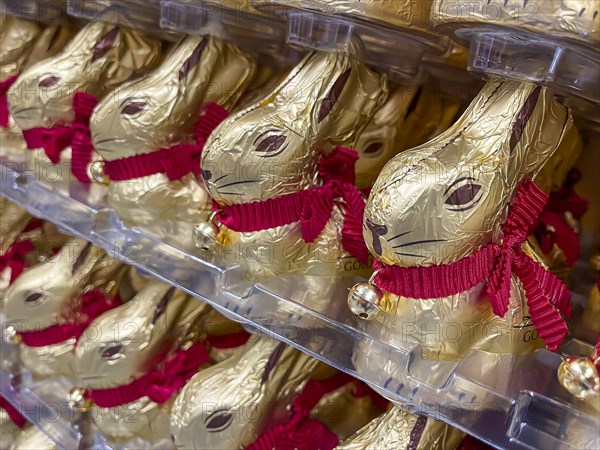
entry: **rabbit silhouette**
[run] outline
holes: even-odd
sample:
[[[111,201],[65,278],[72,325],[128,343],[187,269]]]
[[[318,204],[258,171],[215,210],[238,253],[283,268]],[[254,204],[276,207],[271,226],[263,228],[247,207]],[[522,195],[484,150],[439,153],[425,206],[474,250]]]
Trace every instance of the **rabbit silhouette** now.
[[[127,385],[151,372],[179,347],[201,339],[198,323],[209,310],[208,306],[161,282],[151,280],[135,297],[125,304],[101,315],[84,331],[75,348],[75,371],[86,389],[90,390],[92,399],[96,399],[94,392],[119,388]],[[161,405],[152,401],[149,397],[143,396],[130,402],[113,407],[101,407],[95,403],[91,412],[98,427],[111,442],[125,442],[135,438],[154,441],[170,437],[168,428],[171,399]]]
[[[158,41],[147,38],[136,31],[100,22],[93,22],[84,26],[57,55],[41,61],[27,68],[8,91],[9,109],[17,125],[24,131],[39,128],[52,128],[72,123],[76,119],[73,101],[76,93],[81,92],[101,98],[120,84],[139,72],[152,67],[158,62],[161,45]],[[40,163],[47,167],[51,157],[56,162],[58,158],[47,149],[49,158],[44,156],[38,151],[30,164]],[[69,161],[68,152],[61,152],[62,161]],[[60,152],[63,148],[55,148]]]
[[[285,414],[284,409],[291,399],[300,391],[318,362],[314,359],[286,345],[266,336],[253,336],[244,347],[240,348],[232,357],[195,375],[184,388],[176,399],[171,416],[171,431],[177,448],[194,449],[242,448],[253,442],[268,424],[271,415]]]
[[[392,407],[384,414],[375,419],[351,437],[336,448],[336,450],[356,450],[370,448],[384,450],[392,450],[403,448],[418,450],[443,450],[456,448],[464,437],[465,433],[442,422],[423,416],[418,416],[404,411],[397,407]]]
[[[232,108],[251,82],[256,69],[256,61],[225,41],[215,37],[187,36],[171,51],[160,66],[144,78],[125,84],[119,91],[119,103],[108,97],[97,106],[91,120],[91,129],[94,146],[102,158],[115,164],[124,164],[123,159],[159,151],[183,144],[192,144],[195,140],[193,134],[195,121],[205,105],[215,102],[228,109]],[[136,177],[135,182],[111,180],[109,185],[108,202],[127,223],[156,225],[163,236],[191,237],[192,224],[205,219],[209,211],[208,197],[195,176],[191,171],[178,179],[172,179],[164,172]],[[170,157],[177,159],[177,152]]]
[[[370,251],[383,266],[416,267],[446,265],[469,257],[488,244],[501,242],[507,209],[523,180],[534,177],[547,159],[551,157],[572,125],[571,112],[554,100],[552,92],[529,83],[490,80],[453,127],[428,143],[397,155],[383,169],[372,191],[365,211],[364,236]],[[377,320],[383,323],[391,340],[395,334],[415,339],[430,358],[453,359],[462,357],[470,348],[480,348],[491,352],[524,353],[544,344],[533,330],[524,289],[514,276],[510,285],[509,313],[502,317],[494,314],[481,283],[466,291],[448,297],[417,300],[403,297],[384,291],[381,306],[384,312]],[[446,339],[439,330],[454,324],[467,326],[454,339]],[[429,327],[406,327],[407,324],[431,324]],[[376,274],[373,284],[380,280]]]
[[[210,196],[222,207],[270,200],[319,186],[318,165],[323,156],[331,153],[335,146],[353,146],[360,132],[387,97],[387,80],[358,62],[336,54],[312,53],[302,61],[266,100],[249,107],[221,123],[209,137],[202,155],[202,176]],[[265,229],[261,231],[239,233],[227,229],[227,236],[243,256],[238,262],[243,266],[250,278],[258,279],[299,270],[321,276],[338,274],[343,271],[350,256],[340,246],[343,218],[343,205],[336,204],[329,220],[317,238],[309,245],[302,239],[300,222]]]

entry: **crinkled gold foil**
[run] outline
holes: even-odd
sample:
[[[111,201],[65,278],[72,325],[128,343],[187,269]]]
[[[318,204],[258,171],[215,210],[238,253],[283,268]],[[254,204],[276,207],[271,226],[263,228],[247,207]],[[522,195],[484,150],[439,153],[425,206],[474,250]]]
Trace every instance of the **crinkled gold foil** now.
[[[591,290],[588,298],[588,302],[580,321],[577,330],[578,335],[588,337],[591,342],[600,334],[600,292],[596,283]]]
[[[17,437],[22,431],[12,420],[6,411],[6,410],[0,408],[0,442],[3,449],[7,449],[11,448]]]
[[[180,346],[198,341],[201,337],[198,321],[211,309],[206,305],[159,281],[151,281],[130,301],[101,315],[84,331],[75,348],[75,363],[77,375],[87,389],[106,389],[126,385],[148,373]],[[173,399],[159,406],[146,396],[135,401],[112,409],[94,406],[91,412],[96,424],[110,441],[125,442],[136,437],[153,441],[169,438],[169,412]]]
[[[270,423],[277,422],[287,415],[285,408],[293,397],[301,390],[318,362],[311,357],[266,336],[253,336],[246,345],[230,358],[219,364],[198,373],[188,382],[175,402],[171,417],[171,430],[177,447],[189,449],[202,449],[241,448],[253,442]]]
[[[111,94],[97,106],[91,120],[91,130],[95,147],[102,158],[109,161],[127,157],[149,153],[175,145],[192,143],[194,139],[192,135],[194,125],[201,111],[208,103],[216,102],[230,111],[253,78],[257,66],[254,60],[226,41],[213,37],[189,36],[173,49],[161,66],[144,78],[126,84],[118,89],[118,103]],[[109,187],[108,202],[125,221],[157,228],[156,232],[161,235],[178,237],[185,243],[190,244],[193,225],[207,219],[210,209],[208,196],[192,173],[179,180],[171,181],[162,173],[149,176],[121,182],[111,182]]]
[[[387,96],[387,80],[358,62],[336,54],[314,53],[304,59],[268,98],[234,115],[225,121],[211,134],[202,154],[202,174],[210,195],[222,205],[229,205],[273,198],[317,186],[317,164],[322,154],[330,152],[335,145],[353,147],[362,128],[366,126]],[[308,245],[301,239],[300,222],[254,233],[229,233],[230,245],[228,252],[243,256],[236,261],[243,265],[251,277],[259,279],[296,270],[315,275],[334,275],[345,270],[348,256],[341,248],[341,227],[343,222],[341,205],[336,205],[332,218],[314,243]]]
[[[73,98],[75,92],[82,91],[93,95],[100,99],[117,86],[139,72],[154,67],[160,60],[161,42],[146,37],[136,31],[96,21],[87,25],[72,39],[59,54],[41,61],[24,70],[8,92],[9,109],[16,124],[22,129],[28,129],[36,127],[49,127],[74,121]],[[35,169],[40,180],[49,178],[43,171],[52,164],[43,152],[35,151],[28,162],[30,169]],[[61,172],[59,179],[67,179],[70,151],[66,151],[61,154],[61,161],[66,164],[67,169]]]
[[[596,48],[600,43],[600,23],[598,16],[600,10],[597,0],[545,0],[534,2],[526,0],[510,2],[482,0],[435,0],[431,12],[431,20],[436,27],[442,29],[455,29],[463,26],[492,25],[532,31],[550,36],[552,40],[557,37],[564,38]]]
[[[452,450],[458,447],[465,435],[463,432],[439,421],[405,412],[394,406],[386,413],[377,418],[335,449],[338,450],[361,450],[366,449],[389,450],[405,449],[424,450]]]
[[[0,13],[0,81],[3,81],[10,77],[19,73],[24,66],[34,45],[36,38],[41,34],[42,30],[41,26],[33,22],[21,19],[17,17],[2,15]]]
[[[31,425],[20,431],[13,444],[10,448],[13,450],[29,450],[33,449],[40,450],[57,450],[57,448],[53,441],[42,431],[35,426]]]
[[[567,109],[555,101],[550,90],[527,83],[490,80],[458,121],[449,130],[422,146],[400,153],[385,166],[372,190],[365,212],[364,236],[371,253],[385,264],[409,267],[448,264],[472,255],[482,246],[492,242],[499,242],[507,208],[522,180],[533,177],[554,153],[572,125],[572,119]],[[503,319],[494,315],[480,285],[448,298],[419,300],[404,298],[385,292],[382,307],[386,312],[378,318],[388,331],[390,340],[410,337],[421,343],[425,358],[458,359],[472,347],[494,352],[524,353],[541,344],[528,316],[525,295],[519,282],[513,277],[509,311]],[[524,126],[515,123],[520,114],[527,114],[529,119]],[[469,184],[468,195],[454,195],[457,190]],[[453,329],[451,338],[442,330]],[[384,234],[370,231],[378,226]]]
[[[0,197],[0,254],[4,254],[17,237],[18,237],[31,218],[26,209],[3,197]]]

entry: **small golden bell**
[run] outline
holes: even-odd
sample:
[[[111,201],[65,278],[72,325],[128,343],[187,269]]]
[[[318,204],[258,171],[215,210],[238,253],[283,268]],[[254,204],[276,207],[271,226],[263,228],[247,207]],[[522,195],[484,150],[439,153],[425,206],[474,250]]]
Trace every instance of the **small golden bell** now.
[[[580,399],[587,399],[595,395],[600,395],[600,378],[597,366],[591,358],[587,357],[582,357],[570,356],[565,358],[559,367],[557,375],[559,381],[567,390]]]
[[[108,177],[104,172],[104,161],[95,161],[88,165],[87,170],[88,177],[93,181],[99,185],[108,186],[110,181]]]
[[[74,411],[84,412],[90,409],[92,405],[91,399],[87,398],[85,389],[76,387],[73,387],[69,392],[69,399],[68,403],[70,408]]]
[[[366,320],[370,320],[376,317],[381,310],[380,305],[383,295],[382,291],[376,286],[370,283],[360,283],[355,285],[349,290],[348,301],[348,305],[352,313]]]
[[[16,345],[21,343],[21,337],[18,333],[16,329],[13,325],[8,325],[4,330],[4,334],[3,338],[4,342],[11,344]]]
[[[215,211],[209,217],[208,221],[200,223],[194,227],[193,234],[193,240],[195,245],[202,250],[213,252],[219,242],[218,238],[219,232],[219,226],[216,218],[217,212]]]

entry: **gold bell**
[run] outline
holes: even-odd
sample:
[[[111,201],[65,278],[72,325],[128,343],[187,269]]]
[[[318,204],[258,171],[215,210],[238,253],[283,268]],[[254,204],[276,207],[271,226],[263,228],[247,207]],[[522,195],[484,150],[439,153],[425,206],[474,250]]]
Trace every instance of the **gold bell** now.
[[[110,181],[108,177],[104,172],[104,161],[96,161],[89,164],[87,168],[87,174],[90,179],[99,185],[108,186]]]
[[[562,386],[575,396],[581,399],[587,399],[595,395],[600,395],[600,378],[598,370],[594,360],[589,357],[568,356],[564,358],[558,369],[558,379]]]
[[[355,284],[349,291],[348,298],[348,305],[353,314],[354,314],[365,320],[373,320],[381,310],[380,304],[383,297],[382,291],[376,286],[370,282]]]
[[[219,242],[218,238],[219,232],[219,225],[216,218],[218,211],[214,211],[209,217],[208,221],[202,222],[195,226],[193,232],[193,240],[195,245],[199,248],[206,251],[214,251],[214,250]]]
[[[16,329],[13,325],[9,325],[4,329],[3,338],[4,342],[8,343],[9,344],[17,345],[21,343],[21,337],[18,333]]]
[[[82,388],[74,387],[69,392],[69,399],[68,403],[70,408],[74,411],[83,412],[87,411],[91,408],[92,404],[91,400],[86,396],[86,390]]]

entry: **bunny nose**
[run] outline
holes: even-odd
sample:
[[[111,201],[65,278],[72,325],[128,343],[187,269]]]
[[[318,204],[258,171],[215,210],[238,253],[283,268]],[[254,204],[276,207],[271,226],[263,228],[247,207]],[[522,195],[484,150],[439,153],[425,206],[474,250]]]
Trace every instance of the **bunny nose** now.
[[[202,169],[201,172],[201,174],[202,176],[205,181],[209,181],[212,177],[212,173],[211,171]]]

